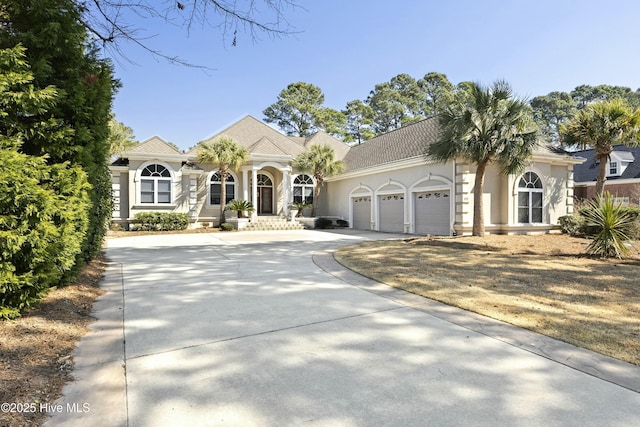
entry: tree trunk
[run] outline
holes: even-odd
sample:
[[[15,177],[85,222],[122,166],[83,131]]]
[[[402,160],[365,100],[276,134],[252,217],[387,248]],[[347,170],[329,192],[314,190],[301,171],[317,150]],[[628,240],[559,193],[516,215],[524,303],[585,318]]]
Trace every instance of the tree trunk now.
[[[483,198],[484,180],[486,169],[488,162],[485,161],[478,164],[475,177],[474,196],[474,208],[473,221],[472,236],[484,236],[485,234],[484,212],[483,207]]]
[[[609,155],[604,155],[598,154],[599,159],[600,161],[598,175],[595,190],[595,197],[600,196],[601,198],[604,194],[604,190],[606,179],[608,161]]]
[[[226,181],[228,173],[226,172],[220,171],[221,193],[220,208],[221,206],[220,220],[220,224],[224,223],[226,220],[225,210],[226,206]]]
[[[316,176],[316,184],[314,188],[314,199],[313,199],[311,215],[312,218],[316,216],[316,210],[319,200],[321,190],[322,182],[323,181],[319,180]]]

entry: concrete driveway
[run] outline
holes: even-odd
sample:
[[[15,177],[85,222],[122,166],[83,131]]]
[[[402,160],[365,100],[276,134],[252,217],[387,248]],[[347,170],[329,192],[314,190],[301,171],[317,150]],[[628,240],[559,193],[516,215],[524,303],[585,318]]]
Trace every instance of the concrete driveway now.
[[[193,234],[134,237],[109,240],[107,252],[112,262],[104,282],[107,292],[93,308],[98,319],[75,351],[75,381],[66,386],[48,426],[274,426],[295,425],[336,426],[482,426],[513,425],[536,426],[637,426],[640,421],[640,368],[567,345],[551,339],[382,286],[335,265],[330,251],[338,246],[368,239],[400,237],[376,233],[304,231]]]

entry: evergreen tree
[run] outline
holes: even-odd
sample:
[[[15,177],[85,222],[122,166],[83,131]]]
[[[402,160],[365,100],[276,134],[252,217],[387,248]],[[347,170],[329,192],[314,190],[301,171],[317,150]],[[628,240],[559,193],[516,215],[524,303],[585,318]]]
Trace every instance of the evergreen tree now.
[[[109,153],[109,123],[112,100],[117,85],[112,76],[113,72],[110,62],[97,57],[97,49],[93,46],[81,21],[81,11],[77,3],[71,0],[3,0],[0,16],[0,48],[11,48],[20,43],[26,48],[26,58],[33,74],[33,84],[36,89],[55,87],[59,95],[55,106],[39,114],[27,115],[16,118],[15,127],[23,134],[21,150],[25,154],[38,156],[46,155],[49,163],[61,163],[67,161],[84,169],[93,188],[89,212],[90,224],[79,259],[79,264],[94,257],[100,249],[106,230],[107,221],[111,214],[111,182],[107,164]],[[56,132],[70,136],[63,139],[53,139],[33,124],[52,122],[57,122]]]

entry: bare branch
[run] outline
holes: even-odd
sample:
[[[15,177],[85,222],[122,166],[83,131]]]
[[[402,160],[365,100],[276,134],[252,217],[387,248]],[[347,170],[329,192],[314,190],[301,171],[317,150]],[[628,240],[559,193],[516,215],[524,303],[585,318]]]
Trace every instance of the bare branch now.
[[[149,41],[158,35],[142,36],[144,30],[130,25],[132,14],[143,19],[159,19],[170,25],[175,25],[185,27],[188,35],[195,25],[220,29],[223,45],[228,43],[228,35],[232,33],[231,45],[236,47],[239,33],[248,33],[254,43],[260,40],[260,35],[265,34],[273,38],[289,36],[297,33],[285,17],[285,10],[301,8],[292,0],[164,0],[164,6],[151,5],[147,0],[88,0],[82,4],[82,17],[84,26],[102,45],[104,49],[113,50],[120,56],[124,56],[120,46],[120,42],[131,42],[156,57],[184,66],[202,68],[208,67],[193,64],[176,56],[172,56],[152,47]]]

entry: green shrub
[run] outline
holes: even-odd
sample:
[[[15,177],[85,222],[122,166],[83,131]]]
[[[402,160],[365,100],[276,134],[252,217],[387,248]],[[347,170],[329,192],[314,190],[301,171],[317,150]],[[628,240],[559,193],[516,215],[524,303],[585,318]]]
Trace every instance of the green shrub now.
[[[579,215],[566,215],[559,218],[559,222],[561,229],[562,233],[567,234],[571,236],[580,236],[584,235],[584,218]]]
[[[320,229],[325,229],[331,226],[332,225],[332,221],[330,219],[324,218],[317,218],[315,221],[315,228]]]
[[[135,215],[132,222],[133,226],[133,229],[141,231],[170,231],[183,230],[187,228],[189,223],[189,219],[186,213],[149,212],[148,212],[140,212]]]
[[[233,231],[235,228],[233,224],[229,223],[222,223],[220,226],[220,230],[223,231]]]
[[[77,256],[81,253],[83,241],[88,227],[89,186],[85,173],[78,167],[70,167],[66,164],[47,165],[45,158],[25,155],[0,144],[0,237],[0,318],[13,318],[19,316],[22,311],[37,302],[49,288],[59,285],[64,275],[74,268]]]
[[[587,248],[587,254],[597,255],[604,258],[614,256],[619,258],[628,255],[629,249],[625,243],[630,240],[630,233],[634,225],[634,218],[628,210],[621,206],[615,203],[613,198],[607,192],[605,195],[591,202],[588,207],[584,209],[585,225],[588,227],[593,227],[597,232],[593,238],[592,242]]]
[[[253,204],[249,201],[245,200],[231,200],[227,205],[225,209],[237,212],[238,218],[244,218],[244,212],[251,213],[255,211]]]

